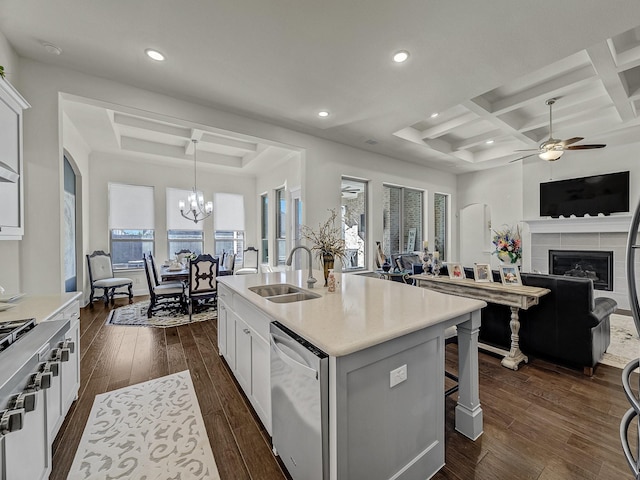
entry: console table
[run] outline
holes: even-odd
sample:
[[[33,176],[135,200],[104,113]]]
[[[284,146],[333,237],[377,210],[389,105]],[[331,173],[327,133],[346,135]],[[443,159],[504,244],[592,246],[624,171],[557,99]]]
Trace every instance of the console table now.
[[[511,347],[509,352],[502,360],[502,365],[516,371],[521,362],[528,363],[528,358],[519,348],[519,332],[520,328],[519,313],[520,308],[526,310],[538,304],[541,297],[549,293],[550,289],[528,286],[505,285],[495,282],[477,282],[472,279],[451,279],[447,277],[437,277],[424,274],[419,274],[409,277],[415,280],[417,286],[426,288],[444,293],[482,300],[487,302],[505,305],[509,306],[511,311],[510,327],[511,331]]]

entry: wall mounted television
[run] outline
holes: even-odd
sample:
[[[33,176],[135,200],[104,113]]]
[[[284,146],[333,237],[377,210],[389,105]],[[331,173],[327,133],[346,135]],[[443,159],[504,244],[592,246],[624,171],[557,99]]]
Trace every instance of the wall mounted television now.
[[[594,216],[601,214],[607,215],[619,212],[629,212],[629,171],[541,183],[540,186],[540,216],[548,216],[556,218],[560,216],[568,217],[572,215],[581,216],[587,214]]]

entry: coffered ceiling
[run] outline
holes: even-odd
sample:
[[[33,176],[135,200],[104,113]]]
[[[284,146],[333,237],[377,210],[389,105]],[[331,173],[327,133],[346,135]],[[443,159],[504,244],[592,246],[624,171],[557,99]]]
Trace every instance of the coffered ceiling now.
[[[440,0],[337,0],[289,2],[285,0],[218,0],[214,2],[161,0],[90,2],[83,0],[0,0],[0,30],[21,57],[50,63],[276,124],[378,153],[456,173],[505,165],[518,156],[513,150],[534,148],[548,137],[548,110],[544,101],[554,96],[554,138],[585,137],[581,143],[605,143],[610,146],[639,141],[640,73],[640,10],[637,0],[563,0],[459,2]],[[186,156],[192,137],[202,134],[187,125],[150,125],[147,119],[111,112],[109,139],[90,138],[92,148],[112,142],[131,151],[153,150],[162,136],[163,151]],[[263,151],[260,143],[203,128],[202,157],[228,168],[238,168]],[[154,48],[166,54],[166,62],[153,62],[144,55],[145,48]],[[394,51],[409,50],[409,60],[399,65],[390,60]],[[56,45],[63,53],[53,56],[42,46],[46,41]],[[561,160],[579,157],[580,151],[570,151]],[[331,113],[326,119],[317,116],[321,109]]]

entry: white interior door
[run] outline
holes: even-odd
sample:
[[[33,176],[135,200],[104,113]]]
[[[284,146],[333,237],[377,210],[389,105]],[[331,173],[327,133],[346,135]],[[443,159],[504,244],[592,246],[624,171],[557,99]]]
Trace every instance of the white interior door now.
[[[490,207],[485,204],[473,204],[467,206],[460,210],[460,260],[463,265],[469,267],[476,263],[490,263],[491,216]]]

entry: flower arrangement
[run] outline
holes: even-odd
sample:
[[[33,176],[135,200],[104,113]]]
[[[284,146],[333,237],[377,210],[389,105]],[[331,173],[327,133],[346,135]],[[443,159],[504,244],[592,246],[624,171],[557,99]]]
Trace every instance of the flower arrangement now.
[[[324,223],[320,223],[317,230],[315,230],[307,226],[301,226],[301,234],[303,238],[308,240],[314,244],[311,248],[322,264],[324,254],[329,254],[336,258],[343,260],[345,259],[345,242],[342,236],[342,231],[340,226],[336,226],[336,220],[338,216],[335,209],[330,209],[331,215]]]
[[[494,230],[494,234],[492,242],[495,248],[493,254],[497,255],[500,260],[507,263],[515,263],[522,257],[522,248],[520,227],[516,226],[515,228],[505,225],[502,230]]]

